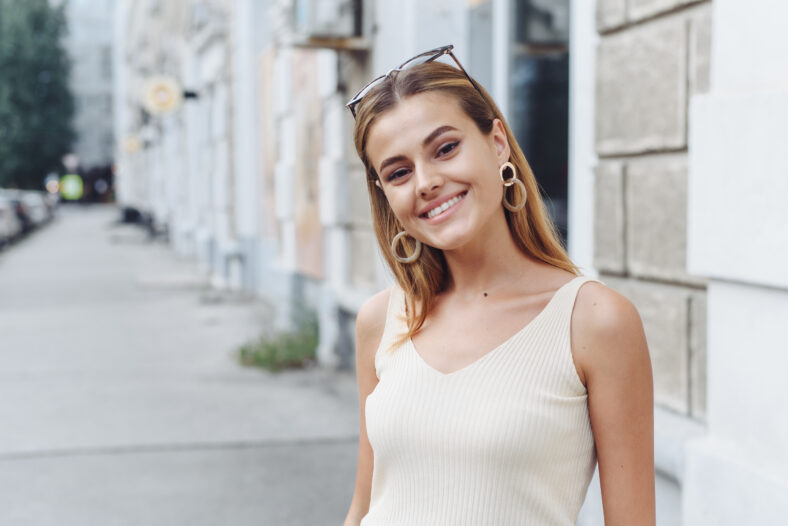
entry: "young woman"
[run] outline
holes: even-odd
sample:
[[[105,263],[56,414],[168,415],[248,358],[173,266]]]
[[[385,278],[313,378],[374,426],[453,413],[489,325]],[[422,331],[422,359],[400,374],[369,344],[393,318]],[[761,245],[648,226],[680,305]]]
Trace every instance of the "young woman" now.
[[[653,394],[650,360],[640,317],[627,299],[595,280],[581,276],[567,256],[544,209],[533,174],[502,115],[486,92],[469,77],[447,46],[419,55],[369,84],[348,104],[355,118],[354,141],[366,169],[374,224],[379,243],[397,283],[368,300],[358,314],[356,351],[361,417],[357,479],[345,526],[508,526],[561,526],[574,524],[598,460],[606,526],[654,525]],[[437,61],[440,56],[452,58],[457,67]]]

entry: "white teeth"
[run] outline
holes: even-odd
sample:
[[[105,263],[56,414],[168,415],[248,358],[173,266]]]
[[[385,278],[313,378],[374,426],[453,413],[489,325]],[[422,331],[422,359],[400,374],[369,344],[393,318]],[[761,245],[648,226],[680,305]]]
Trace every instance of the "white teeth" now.
[[[443,212],[457,203],[464,198],[464,194],[455,196],[455,197],[434,208],[427,213],[427,217],[431,218]]]

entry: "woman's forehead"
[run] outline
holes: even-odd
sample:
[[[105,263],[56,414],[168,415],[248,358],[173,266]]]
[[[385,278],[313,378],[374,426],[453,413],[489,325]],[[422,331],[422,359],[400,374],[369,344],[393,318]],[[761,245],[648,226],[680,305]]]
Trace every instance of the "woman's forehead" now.
[[[376,168],[381,156],[399,148],[418,146],[439,126],[450,126],[462,131],[475,125],[465,113],[454,96],[436,93],[423,93],[410,96],[400,101],[396,106],[377,117],[367,133],[366,154]]]

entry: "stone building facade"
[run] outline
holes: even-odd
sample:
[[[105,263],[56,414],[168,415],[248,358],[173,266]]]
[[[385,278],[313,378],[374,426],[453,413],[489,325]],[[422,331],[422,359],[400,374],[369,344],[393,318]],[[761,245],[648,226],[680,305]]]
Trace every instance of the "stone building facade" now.
[[[705,342],[706,278],[687,273],[687,211],[688,101],[693,94],[708,92],[711,13],[711,2],[627,2],[600,1],[597,6],[597,26],[600,36],[597,55],[595,136],[597,156],[595,202],[595,266],[604,280],[633,299],[643,316],[654,364],[656,402],[678,414],[702,420],[705,413]]]
[[[583,73],[593,87],[591,96],[575,90],[576,99],[593,98],[587,102],[593,106],[587,124],[588,150],[585,164],[572,173],[578,179],[591,177],[593,185],[591,212],[587,215],[593,225],[593,266],[602,280],[631,299],[641,313],[651,353],[655,393],[655,464],[657,471],[658,524],[681,524],[682,504],[683,453],[686,442],[702,433],[706,407],[706,277],[687,272],[688,104],[691,96],[708,91],[711,32],[711,1],[685,1],[597,0],[594,12],[574,2],[575,20],[592,19],[585,34],[573,33],[572,49],[594,65]],[[596,478],[583,512],[582,524],[603,524]],[[578,191],[569,206],[579,207],[586,198]],[[592,54],[582,51],[586,45],[595,50]]]
[[[695,525],[786,524],[788,420],[783,409],[787,401],[781,378],[786,365],[785,340],[778,335],[788,313],[788,295],[784,270],[788,265],[788,240],[778,225],[788,221],[783,202],[788,193],[784,147],[788,77],[788,44],[778,23],[788,12],[786,3],[763,0],[744,3],[733,0],[597,0],[594,14],[587,3],[573,2],[574,14],[595,15],[595,25],[584,30],[578,16],[571,51],[590,63],[586,45],[595,50],[592,70],[580,68],[574,95],[581,102],[572,117],[593,113],[592,126],[578,121],[575,184],[579,189],[589,166],[593,166],[593,205],[577,191],[573,202],[578,218],[593,219],[593,264],[604,281],[632,299],[642,315],[652,357],[655,385],[655,451],[658,524]],[[601,507],[592,487],[581,524],[601,524]]]
[[[788,16],[788,3],[770,0],[713,0],[709,91],[690,98],[689,124],[687,263],[691,273],[707,276],[707,349],[706,424],[702,437],[689,443],[685,451],[683,478],[683,524],[717,524],[725,526],[741,524],[775,525],[788,523],[788,412],[788,392],[785,388],[785,374],[788,364],[785,324],[788,319],[788,219],[788,149],[784,146],[788,131],[788,45],[783,22]]]

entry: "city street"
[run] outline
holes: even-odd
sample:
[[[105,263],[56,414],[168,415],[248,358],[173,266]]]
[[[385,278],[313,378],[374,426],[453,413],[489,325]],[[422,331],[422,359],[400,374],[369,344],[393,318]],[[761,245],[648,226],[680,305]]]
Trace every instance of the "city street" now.
[[[0,254],[0,524],[45,526],[128,525],[233,525],[340,525],[348,508],[355,474],[358,418],[354,375],[317,369],[276,374],[239,365],[234,353],[238,345],[269,330],[270,308],[259,302],[211,290],[194,262],[180,259],[163,242],[150,242],[141,228],[115,223],[121,214],[113,206],[61,207],[57,220]]]

